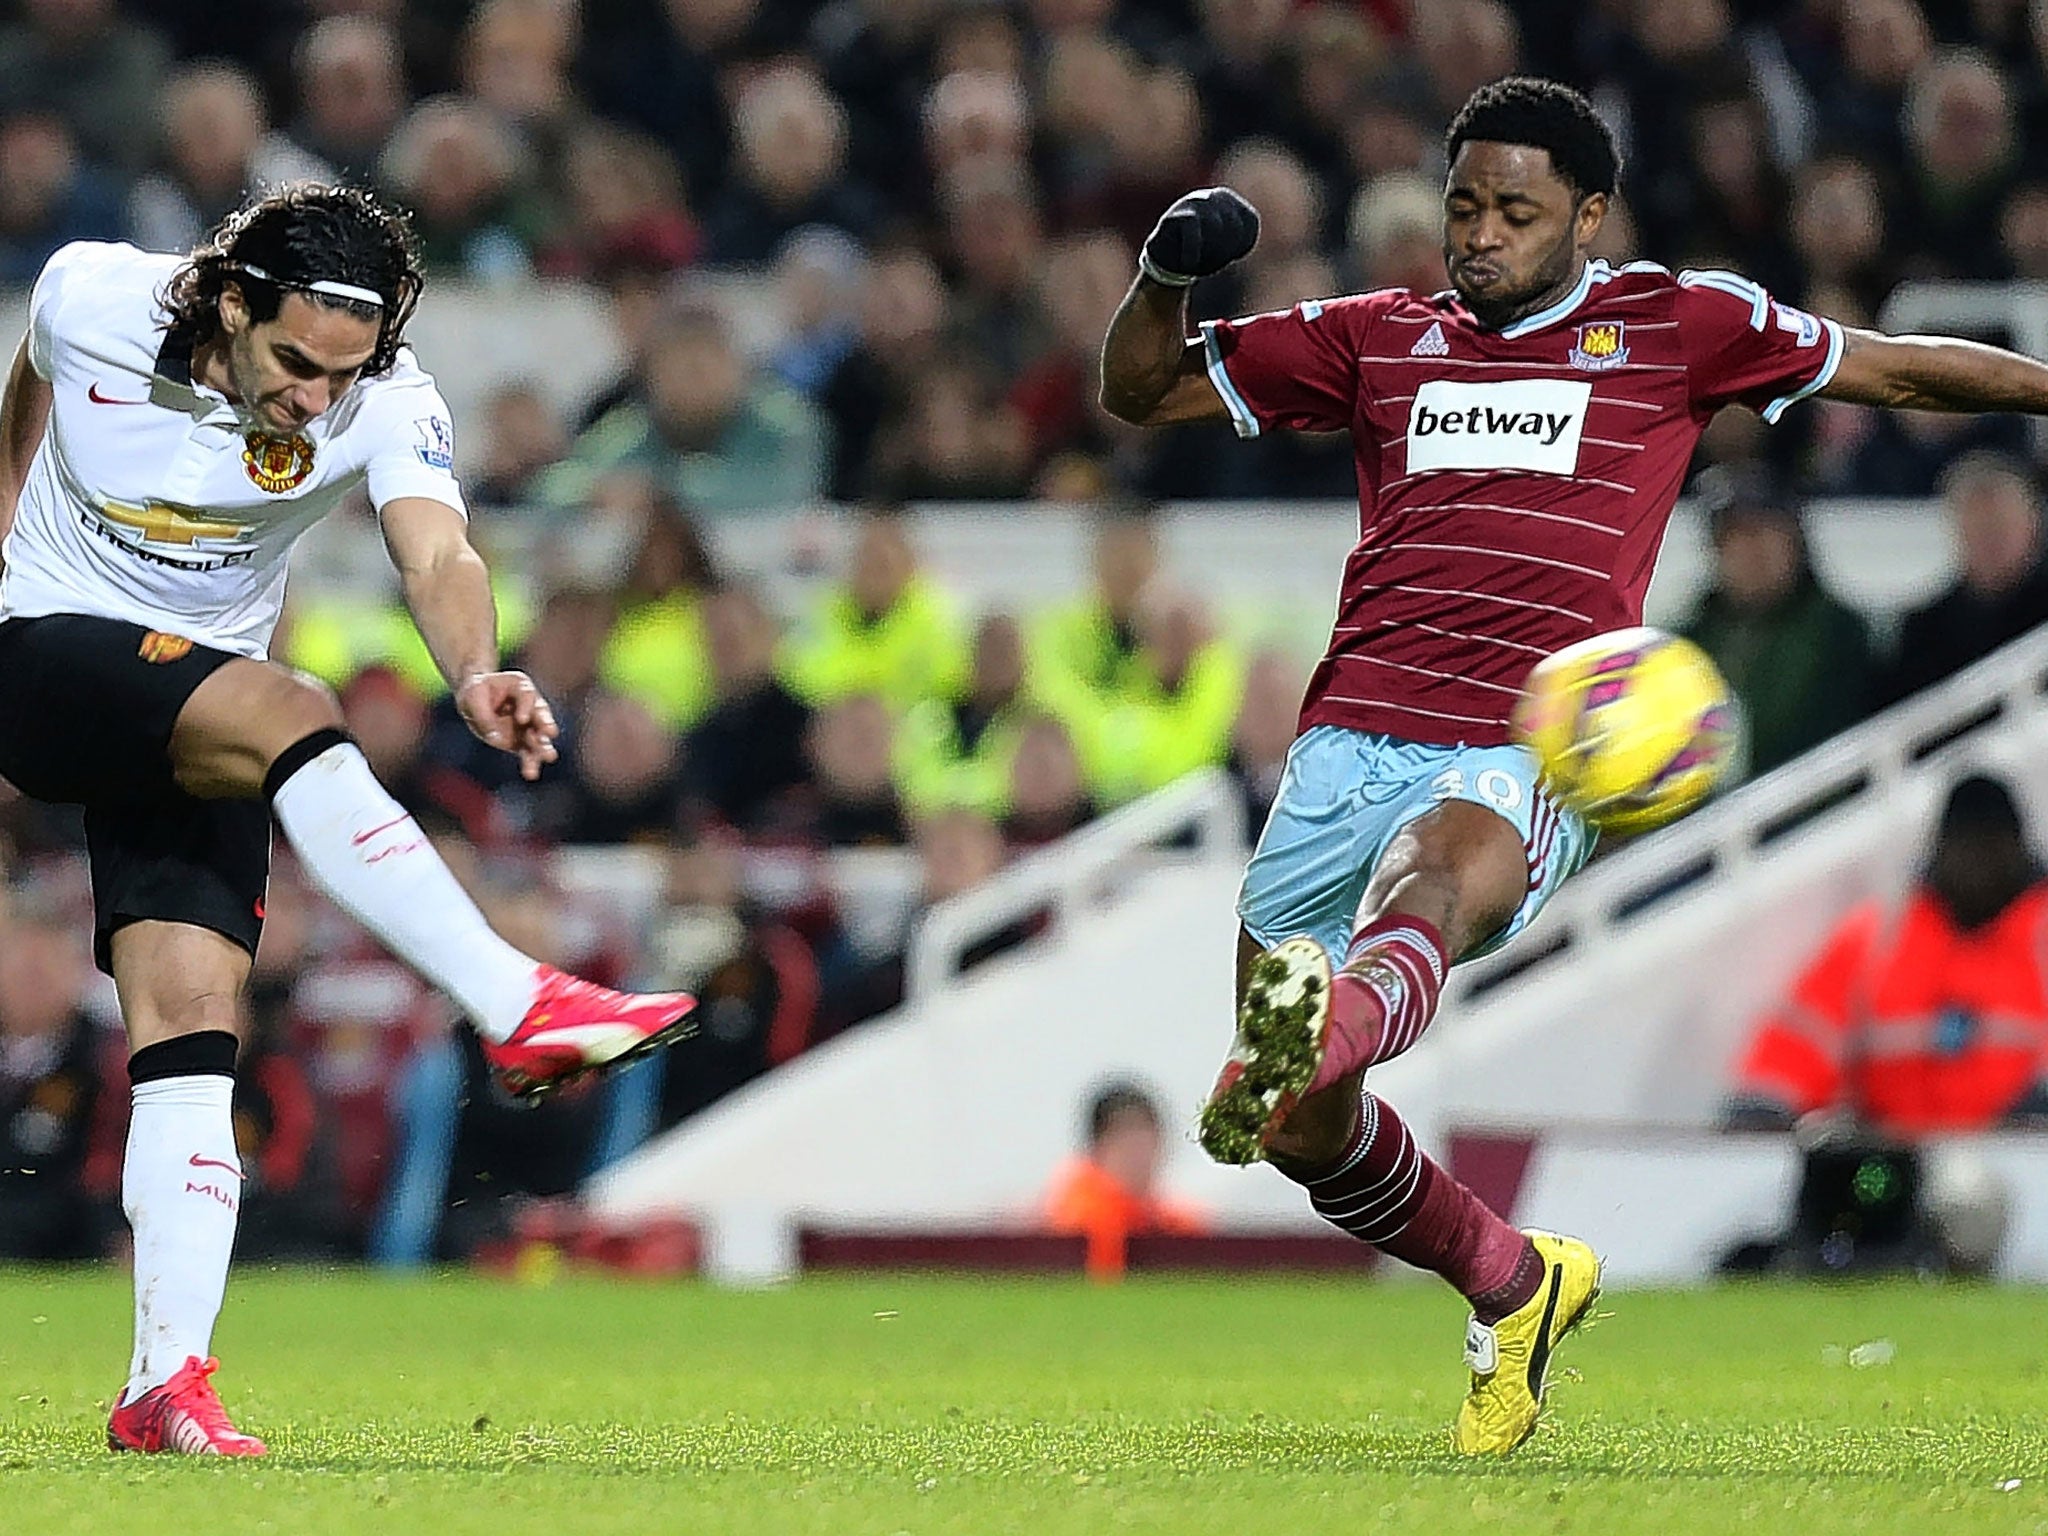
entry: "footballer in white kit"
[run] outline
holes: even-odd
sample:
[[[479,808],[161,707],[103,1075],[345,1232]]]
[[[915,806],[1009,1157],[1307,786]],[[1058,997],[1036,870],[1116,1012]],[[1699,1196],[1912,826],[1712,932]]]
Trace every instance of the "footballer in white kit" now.
[[[553,714],[528,677],[500,667],[488,573],[468,540],[448,406],[401,338],[422,286],[406,219],[360,189],[299,184],[244,207],[187,257],[85,241],[59,249],[37,279],[0,415],[0,775],[31,797],[83,807],[95,909],[95,959],[116,981],[129,1038],[132,1103],[122,1198],[134,1234],[135,1342],[128,1378],[108,1422],[114,1450],[257,1456],[263,1442],[234,1429],[212,1385],[211,1331],[224,1291],[242,1185],[230,1111],[244,987],[261,928],[273,816],[323,891],[463,1009],[503,1089],[528,1099],[671,1044],[692,1028],[692,997],[614,993],[542,965],[493,932],[408,814],[377,784],[327,688],[267,659],[295,540],[360,485],[376,507],[410,610],[466,721],[479,737],[516,755],[529,779],[555,758]]]

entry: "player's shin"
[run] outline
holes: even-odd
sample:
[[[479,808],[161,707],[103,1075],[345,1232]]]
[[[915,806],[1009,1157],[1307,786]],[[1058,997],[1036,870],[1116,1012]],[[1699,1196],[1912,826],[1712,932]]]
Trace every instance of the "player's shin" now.
[[[1333,974],[1330,992],[1330,1020],[1326,1050],[1309,1092],[1319,1091],[1360,1069],[1399,1056],[1418,1040],[1435,1012],[1448,963],[1443,939],[1434,926],[1424,920],[1395,912],[1367,923],[1355,934],[1342,966]]]
[[[455,1000],[487,1040],[502,1041],[516,1032],[534,998],[538,963],[502,939],[491,927],[413,819],[380,785],[357,746],[340,730],[322,730],[284,751],[271,769],[264,788],[279,823],[313,879],[326,894],[396,954]]]
[[[222,1302],[237,1223],[242,1182],[232,1116],[236,1040],[225,1031],[205,1031],[167,1039],[136,1052],[130,1062],[132,1108],[122,1175],[122,1202],[134,1236],[135,1343],[125,1401],[168,1381],[191,1358],[209,1356],[211,1331]]]
[[[1529,1240],[1425,1154],[1398,1113],[1370,1091],[1362,1091],[1357,1126],[1337,1157],[1316,1167],[1273,1159],[1287,1177],[1305,1187],[1316,1213],[1341,1230],[1402,1261],[1442,1276],[1470,1301],[1480,1321],[1487,1324],[1525,1304],[1535,1293],[1542,1276],[1541,1262]]]

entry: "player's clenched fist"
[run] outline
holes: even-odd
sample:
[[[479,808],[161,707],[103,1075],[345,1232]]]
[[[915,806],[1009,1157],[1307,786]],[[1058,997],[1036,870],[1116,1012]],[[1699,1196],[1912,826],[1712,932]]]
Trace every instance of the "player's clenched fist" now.
[[[1247,200],[1228,187],[1210,187],[1182,196],[1164,213],[1145,242],[1140,259],[1141,270],[1151,281],[1182,288],[1239,260],[1253,249],[1259,234],[1259,214]]]

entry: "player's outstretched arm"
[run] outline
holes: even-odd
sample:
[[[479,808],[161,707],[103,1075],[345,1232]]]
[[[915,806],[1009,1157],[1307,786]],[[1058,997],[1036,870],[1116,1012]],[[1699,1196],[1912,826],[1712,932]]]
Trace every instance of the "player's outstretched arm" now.
[[[1249,203],[1228,188],[1207,188],[1180,198],[1163,214],[1142,249],[1139,274],[1111,322],[1102,352],[1100,399],[1105,409],[1120,419],[1140,426],[1228,417],[1227,408],[1207,377],[1202,342],[1188,335],[1187,290],[1196,280],[1220,271],[1252,250],[1258,235],[1258,215]]]
[[[519,757],[522,777],[536,780],[543,765],[556,760],[557,725],[550,707],[526,673],[499,669],[495,605],[486,564],[468,540],[466,521],[455,508],[425,497],[399,497],[382,507],[381,522],[388,550],[400,575],[405,601],[468,726],[481,740]]]
[[[2016,412],[2048,414],[2048,365],[2004,349],[1967,340],[1938,336],[1892,336],[1843,326],[1844,351],[1834,377],[1819,393],[1826,398],[1885,407],[1964,412]]]
[[[52,399],[51,385],[36,373],[31,363],[26,336],[19,346],[6,382],[4,399],[0,399],[0,538],[10,529],[27,471],[45,430]]]

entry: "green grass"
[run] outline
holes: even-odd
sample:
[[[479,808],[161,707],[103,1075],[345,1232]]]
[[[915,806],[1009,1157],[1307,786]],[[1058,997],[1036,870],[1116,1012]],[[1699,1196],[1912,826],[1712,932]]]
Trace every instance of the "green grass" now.
[[[1610,1317],[1566,1346],[1548,1424],[1512,1461],[1475,1467],[1450,1455],[1444,1433],[1462,1387],[1459,1306],[1432,1287],[1362,1283],[1152,1282],[1124,1287],[870,1277],[753,1294],[576,1279],[534,1288],[453,1276],[418,1282],[286,1273],[238,1274],[216,1341],[229,1407],[274,1447],[260,1464],[112,1457],[101,1448],[105,1406],[126,1358],[128,1292],[116,1274],[0,1274],[0,1533],[218,1532],[639,1533],[1207,1533],[1443,1536],[1467,1530],[1665,1536],[1693,1533],[2048,1532],[2048,1293],[1957,1288],[1751,1289],[1609,1297]],[[1896,1347],[1890,1364],[1852,1369],[1839,1352],[1880,1337]]]

